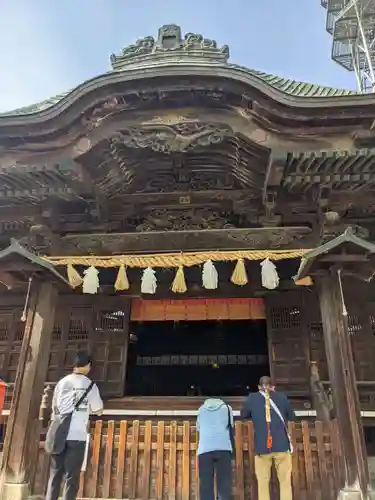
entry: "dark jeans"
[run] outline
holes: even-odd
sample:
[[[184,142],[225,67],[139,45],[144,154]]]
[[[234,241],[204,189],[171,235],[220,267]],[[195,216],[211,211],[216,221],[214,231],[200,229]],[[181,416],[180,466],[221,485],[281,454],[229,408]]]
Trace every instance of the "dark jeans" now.
[[[63,500],[76,500],[79,487],[80,474],[85,452],[86,442],[82,441],[67,441],[64,452],[58,455],[51,455],[51,459],[48,486],[47,489],[46,500],[58,500],[60,493],[62,482],[64,480]]]
[[[231,453],[228,451],[213,451],[198,455],[199,471],[199,488],[200,500],[215,500],[214,493],[214,483],[215,471],[216,473],[216,477],[217,495],[220,500],[230,500],[231,496],[232,482],[232,472]]]

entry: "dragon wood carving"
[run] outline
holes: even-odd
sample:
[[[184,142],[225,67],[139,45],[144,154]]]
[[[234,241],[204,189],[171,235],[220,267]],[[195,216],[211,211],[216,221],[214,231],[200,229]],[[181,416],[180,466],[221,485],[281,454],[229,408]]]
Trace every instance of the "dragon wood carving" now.
[[[66,255],[75,255],[79,252],[85,254],[107,255],[113,253],[118,253],[166,251],[191,251],[213,249],[244,249],[295,248],[297,244],[299,248],[309,248],[311,244],[309,240],[311,229],[304,227],[283,227],[281,228],[265,229],[261,228],[253,229],[213,229],[209,231],[199,230],[181,231],[177,233],[173,231],[159,231],[127,233],[91,234],[78,234],[65,236],[62,241]]]
[[[168,154],[174,152],[184,152],[190,149],[201,147],[205,147],[222,142],[224,138],[230,135],[231,131],[229,127],[224,125],[208,123],[200,123],[196,121],[186,121],[172,125],[159,125],[147,124],[140,127],[130,127],[119,132],[112,139],[112,144],[120,144],[130,148],[150,149],[154,151]]]
[[[136,226],[136,231],[139,232],[178,230],[178,231],[191,230],[218,229],[234,229],[236,226],[231,220],[230,214],[227,214],[204,210],[182,210],[172,211],[161,209],[149,214],[141,223]]]

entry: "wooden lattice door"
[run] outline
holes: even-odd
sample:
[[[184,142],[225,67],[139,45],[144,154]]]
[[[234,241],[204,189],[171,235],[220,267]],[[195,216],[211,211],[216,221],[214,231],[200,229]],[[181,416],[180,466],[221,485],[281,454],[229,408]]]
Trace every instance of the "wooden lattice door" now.
[[[361,408],[368,410],[374,410],[375,406],[375,365],[374,361],[375,357],[375,302],[371,300],[365,302],[359,301],[347,300],[347,304],[349,314],[348,321],[349,332],[351,339],[352,350]]]
[[[20,351],[24,332],[25,323],[21,321],[22,310],[18,308],[0,308],[0,377],[7,383],[14,383],[16,376]]]
[[[123,396],[125,383],[127,352],[128,352],[129,332],[128,330],[130,307],[125,309],[117,310],[106,309],[97,311],[95,317],[95,327],[93,331],[91,342],[91,350],[94,363],[93,372],[93,378],[99,382],[102,393],[108,397],[110,396],[119,397]]]
[[[122,396],[124,391],[126,363],[128,344],[129,304],[125,301],[120,307],[116,304],[105,306],[75,306],[61,307],[57,310],[53,335],[47,379],[48,382],[55,382],[71,371],[77,350],[86,350],[90,352],[93,360],[93,367],[90,377],[97,382],[104,397],[117,396]]]
[[[271,375],[280,389],[284,390],[290,395],[303,399],[309,399],[310,389],[310,361],[308,329],[305,318],[305,306],[304,291],[281,292],[269,293],[266,299],[267,323],[267,331],[269,348],[270,368]]]

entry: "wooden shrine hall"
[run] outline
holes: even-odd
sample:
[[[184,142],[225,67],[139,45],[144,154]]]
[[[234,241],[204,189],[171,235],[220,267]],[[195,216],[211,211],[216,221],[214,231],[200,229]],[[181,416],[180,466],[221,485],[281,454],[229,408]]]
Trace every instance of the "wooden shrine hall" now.
[[[178,25],[160,27],[157,38],[148,36],[110,57],[110,71],[47,101],[0,115],[0,376],[8,386],[2,424],[0,497],[9,500],[44,497],[50,460],[43,450],[54,384],[71,370],[76,350],[87,349],[93,358],[92,378],[98,382],[105,404],[104,416],[93,418],[87,468],[82,472],[79,499],[193,500],[197,498],[196,412],[206,396],[220,396],[233,406],[236,417],[246,393],[256,390],[259,376],[270,374],[291,400],[299,419],[290,428],[293,444],[293,486],[295,498],[310,500],[363,499],[372,496],[372,467],[375,457],[375,202],[375,97],[281,78],[229,63],[229,48],[192,32],[183,35]],[[233,490],[235,500],[257,499],[252,423],[237,419],[235,426],[236,451]],[[272,497],[277,499],[277,481],[272,478]]]

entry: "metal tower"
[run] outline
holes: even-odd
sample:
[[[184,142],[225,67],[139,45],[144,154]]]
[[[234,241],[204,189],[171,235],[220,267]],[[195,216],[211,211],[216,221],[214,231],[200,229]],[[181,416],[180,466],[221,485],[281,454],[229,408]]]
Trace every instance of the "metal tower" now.
[[[332,53],[332,59],[349,71],[354,71],[357,79],[358,90],[362,93],[371,92],[375,92],[375,0],[321,0],[322,6],[327,9],[326,30],[333,36]]]

